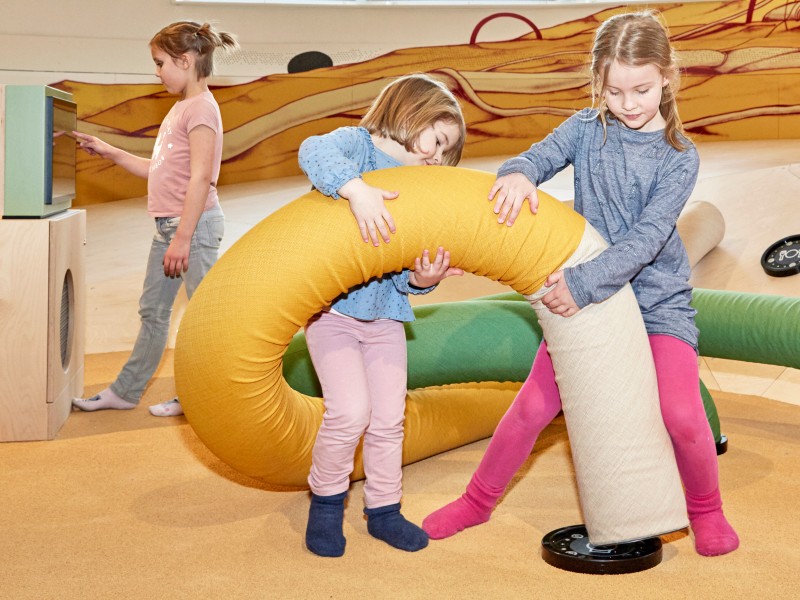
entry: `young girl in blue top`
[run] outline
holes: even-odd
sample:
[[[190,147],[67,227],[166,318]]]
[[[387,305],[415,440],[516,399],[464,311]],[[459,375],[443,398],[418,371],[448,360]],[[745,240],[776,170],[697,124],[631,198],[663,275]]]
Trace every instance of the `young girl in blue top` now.
[[[740,541],[722,511],[715,446],[700,395],[697,355],[697,333],[691,301],[690,270],[685,249],[676,229],[676,221],[695,185],[699,163],[697,150],[684,135],[675,97],[679,73],[667,32],[652,11],[616,15],[598,27],[592,52],[592,89],[597,108],[580,111],[525,153],[502,164],[489,196],[500,223],[512,225],[526,198],[533,213],[537,208],[537,187],[571,163],[575,169],[575,207],[603,236],[611,246],[593,260],[552,274],[545,285],[554,287],[542,300],[551,312],[568,318],[590,303],[603,302],[630,280],[644,318],[656,368],[662,415],[673,445],[684,489],[697,552],[708,557],[735,551]],[[495,504],[522,463],[526,460],[540,431],[560,412],[560,398],[546,344],[541,345],[529,376],[496,431],[479,466],[462,497],[425,518],[423,526],[432,538],[443,538],[488,520]]]
[[[356,449],[363,435],[364,491],[368,533],[406,552],[420,550],[428,544],[427,534],[400,514],[403,429],[407,373],[406,341],[403,323],[415,319],[407,295],[426,293],[443,278],[464,273],[449,266],[449,253],[440,248],[433,260],[425,249],[413,269],[380,277],[349,290],[309,322],[305,329],[309,352],[323,390],[325,412],[312,454],[312,466],[308,480],[312,493],[306,536],[306,547],[319,556],[340,556],[344,553],[343,512]],[[458,102],[444,85],[422,74],[397,79],[385,87],[357,127],[345,127],[305,140],[299,150],[299,164],[317,190],[328,196],[347,199],[364,241],[378,245],[380,236],[386,241],[396,228],[383,202],[399,194],[368,186],[359,176],[364,172],[403,165],[455,165],[459,162],[465,135],[465,126]]]

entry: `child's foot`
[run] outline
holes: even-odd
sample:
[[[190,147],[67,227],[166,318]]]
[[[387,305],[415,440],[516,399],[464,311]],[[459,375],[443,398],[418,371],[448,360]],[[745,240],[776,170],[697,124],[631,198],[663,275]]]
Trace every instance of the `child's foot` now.
[[[98,394],[87,399],[77,398],[73,398],[71,405],[83,411],[91,411],[111,409],[122,410],[128,410],[136,408],[136,404],[125,400],[119,397],[110,390],[110,388],[107,388]]]
[[[460,498],[437,510],[423,520],[422,527],[432,539],[442,539],[452,536],[466,528],[481,524],[489,520],[492,510],[483,508],[471,500],[469,493],[465,493]]]
[[[177,416],[185,414],[177,398],[173,398],[172,400],[166,401],[149,407],[149,411],[153,416],[164,417]]]
[[[702,556],[716,556],[725,554],[736,550],[740,544],[738,536],[726,519],[721,509],[713,512],[700,515],[691,519],[691,528],[694,534],[696,551]]]
[[[347,492],[343,492],[339,494],[328,496],[319,496],[312,493],[312,496],[306,532],[306,546],[312,553],[325,557],[339,557],[344,554],[346,541],[343,532],[343,522],[344,502]]]
[[[367,527],[370,534],[374,537],[383,541],[396,548],[411,552],[421,550],[428,545],[428,535],[419,527],[405,519],[400,512],[400,503],[376,508],[365,508],[364,511],[368,518]]]

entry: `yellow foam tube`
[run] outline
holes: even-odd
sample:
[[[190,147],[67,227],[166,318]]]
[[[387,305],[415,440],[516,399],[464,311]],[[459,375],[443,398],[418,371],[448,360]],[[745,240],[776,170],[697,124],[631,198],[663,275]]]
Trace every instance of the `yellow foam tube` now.
[[[293,335],[315,314],[348,288],[376,276],[409,267],[425,247],[433,251],[441,243],[451,252],[452,262],[465,270],[506,283],[521,293],[531,293],[574,251],[584,228],[583,218],[542,192],[538,219],[525,210],[514,227],[499,226],[491,216],[487,194],[495,176],[485,172],[453,167],[403,167],[365,174],[367,182],[386,189],[400,189],[401,197],[389,205],[399,230],[390,243],[376,248],[362,241],[347,204],[311,192],[285,206],[255,226],[221,257],[193,296],[182,319],[175,350],[175,383],[186,415],[196,433],[215,455],[238,471],[278,487],[304,487],[310,466],[311,451],[323,412],[322,400],[301,394],[290,388],[282,376],[282,357]],[[513,398],[518,382],[490,390],[479,386],[411,391],[408,402],[404,456],[408,463],[488,436]],[[352,478],[363,478],[360,460]],[[438,394],[446,401],[432,401]]]

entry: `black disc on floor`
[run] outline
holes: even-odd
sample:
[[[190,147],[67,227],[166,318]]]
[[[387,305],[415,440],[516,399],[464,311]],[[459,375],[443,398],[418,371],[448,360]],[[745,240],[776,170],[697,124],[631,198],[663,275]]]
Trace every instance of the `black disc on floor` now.
[[[719,441],[715,443],[716,449],[716,454],[721,455],[727,452],[728,440],[727,436],[721,435]]]
[[[662,558],[662,546],[660,538],[656,537],[638,541],[605,546],[594,546],[590,544],[587,531],[584,525],[574,525],[555,530],[545,535],[542,541],[542,557],[548,564],[564,570],[589,574],[621,574],[641,571],[654,567],[660,563]]]
[[[782,277],[800,273],[800,234],[786,237],[769,246],[764,252],[761,259],[761,265],[763,269],[768,275],[776,277]]]

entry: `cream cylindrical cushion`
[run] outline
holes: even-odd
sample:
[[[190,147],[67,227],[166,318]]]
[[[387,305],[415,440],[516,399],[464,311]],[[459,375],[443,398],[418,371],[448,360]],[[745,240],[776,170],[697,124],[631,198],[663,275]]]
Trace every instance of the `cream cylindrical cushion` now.
[[[570,318],[554,315],[541,302],[549,287],[526,297],[534,307],[552,358],[568,431],[584,517],[590,541],[597,546],[642,538],[646,530],[652,536],[688,526],[685,502],[671,443],[661,417],[656,376],[647,335],[632,288],[629,284],[604,302],[587,306]],[[568,267],[591,259],[608,246],[602,237],[588,223],[584,237],[578,249],[563,267]]]
[[[716,206],[707,201],[689,201],[677,219],[677,229],[686,249],[689,263],[692,268],[707,254],[712,250],[722,241],[725,231],[725,224],[723,215]],[[571,199],[563,203],[573,209],[574,203]]]
[[[695,267],[699,261],[722,241],[725,231],[725,224],[723,216],[717,207],[706,201],[693,201],[687,204],[677,220],[677,229],[686,249],[690,266]]]

